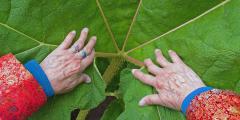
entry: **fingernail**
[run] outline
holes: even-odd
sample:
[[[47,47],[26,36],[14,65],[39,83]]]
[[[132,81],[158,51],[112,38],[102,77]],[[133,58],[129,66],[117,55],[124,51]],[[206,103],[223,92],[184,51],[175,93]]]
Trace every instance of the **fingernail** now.
[[[139,106],[145,106],[145,102],[144,98],[139,101]]]
[[[170,53],[171,53],[174,51],[172,50],[167,51]]]
[[[74,30],[70,33],[75,34],[76,34],[76,31]]]
[[[95,36],[92,37],[93,40],[97,40],[97,37]]]
[[[159,52],[161,50],[159,49],[155,49],[155,52]]]
[[[88,32],[90,30],[86,27],[81,31],[86,32]]]
[[[91,79],[90,78],[86,78],[88,79],[84,82],[87,83],[91,83]]]
[[[134,74],[134,72],[138,69],[132,69],[132,74]]]
[[[143,61],[146,62],[147,62],[151,60],[152,59],[148,58]]]

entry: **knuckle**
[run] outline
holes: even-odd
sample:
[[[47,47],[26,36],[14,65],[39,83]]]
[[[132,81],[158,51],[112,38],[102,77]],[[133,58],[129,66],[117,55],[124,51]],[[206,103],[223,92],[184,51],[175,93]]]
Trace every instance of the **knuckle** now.
[[[83,40],[81,39],[80,38],[78,45],[83,46],[84,44]]]
[[[86,46],[85,51],[89,54],[91,50],[88,46]]]
[[[157,89],[161,89],[163,87],[162,83],[158,82],[157,83],[156,81],[155,86]]]
[[[153,67],[149,67],[149,71],[155,72],[156,74],[157,68]]]
[[[147,79],[147,76],[143,74],[142,74],[139,76],[145,80]]]
[[[168,78],[171,74],[172,73],[166,72],[165,71],[162,75],[164,78]]]
[[[81,66],[80,64],[76,64],[76,68],[74,69],[78,70],[82,67]]]

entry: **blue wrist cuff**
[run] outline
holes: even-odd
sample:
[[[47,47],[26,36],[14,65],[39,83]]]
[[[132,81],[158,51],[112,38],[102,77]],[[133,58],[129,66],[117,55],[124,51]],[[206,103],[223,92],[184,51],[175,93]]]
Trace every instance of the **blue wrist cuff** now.
[[[187,98],[186,96],[182,103],[181,108],[181,110],[184,114],[185,116],[186,114],[187,109],[191,102],[195,97],[196,96],[202,93],[213,89],[212,87],[203,87],[199,88],[195,90],[189,94],[188,93]]]
[[[47,96],[50,97],[54,95],[54,91],[50,83],[48,78],[47,77],[45,73],[42,69],[40,65],[39,65],[37,61],[33,60],[31,60],[24,65],[27,70],[31,73],[41,86]]]

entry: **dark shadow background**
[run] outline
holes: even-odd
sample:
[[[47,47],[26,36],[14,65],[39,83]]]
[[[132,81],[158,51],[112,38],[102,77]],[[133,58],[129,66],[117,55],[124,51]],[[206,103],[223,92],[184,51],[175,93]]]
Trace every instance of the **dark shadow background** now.
[[[105,110],[106,108],[107,110],[108,105],[115,99],[117,98],[109,96],[108,97],[96,108],[91,110],[88,114],[86,118],[86,120],[100,120]],[[71,120],[76,120],[77,116],[80,111],[80,109],[76,109],[72,111],[71,116]]]

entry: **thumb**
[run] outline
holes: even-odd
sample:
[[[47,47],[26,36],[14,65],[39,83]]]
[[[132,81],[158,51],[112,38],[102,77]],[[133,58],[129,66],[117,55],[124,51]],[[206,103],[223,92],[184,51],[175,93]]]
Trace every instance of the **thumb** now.
[[[151,94],[153,95],[148,95],[144,97],[139,101],[139,105],[141,106],[152,105],[161,105],[162,101],[160,99],[158,94]]]
[[[87,74],[83,73],[82,75],[81,73],[79,80],[78,78],[79,83],[85,82],[86,83],[90,83],[91,81],[91,79]]]
[[[177,98],[170,96],[168,92],[167,93],[165,92],[161,94],[156,94],[148,95],[144,97],[139,101],[139,105],[141,106],[152,105],[159,105],[163,106],[177,110],[180,110],[180,106]]]
[[[79,74],[77,79],[76,79],[74,83],[74,87],[83,82],[88,83],[92,82],[91,81],[91,78],[86,74],[83,73]]]

